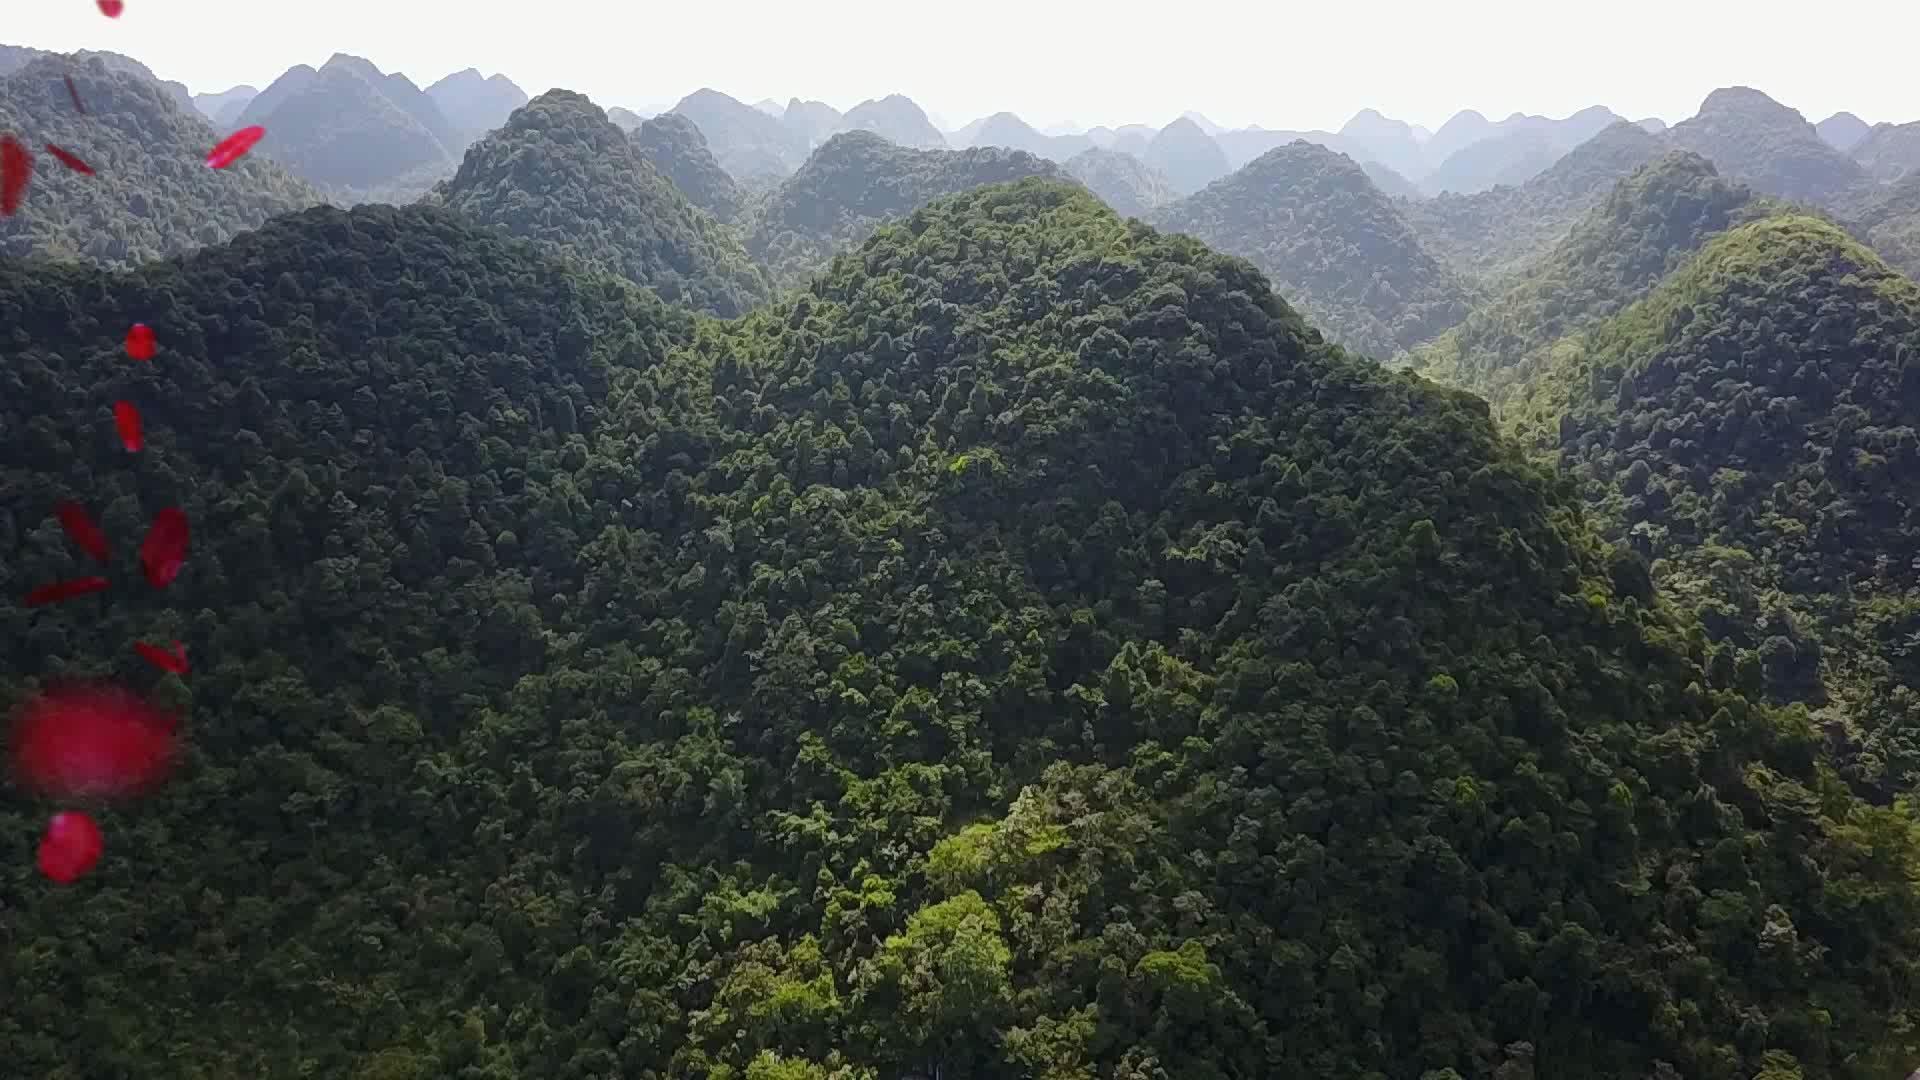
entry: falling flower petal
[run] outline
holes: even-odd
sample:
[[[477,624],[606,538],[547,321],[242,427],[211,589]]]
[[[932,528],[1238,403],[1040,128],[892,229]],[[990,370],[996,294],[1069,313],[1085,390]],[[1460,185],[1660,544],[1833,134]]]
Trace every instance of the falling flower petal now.
[[[51,143],[47,143],[44,148],[58,160],[72,170],[87,175],[95,175],[94,170],[85,162],[75,155]]]
[[[76,683],[52,687],[22,709],[14,725],[11,750],[13,770],[23,787],[57,799],[124,799],[148,792],[166,778],[177,758],[177,716],[116,685]]]
[[[156,588],[163,588],[173,581],[183,566],[190,539],[189,523],[185,513],[176,508],[167,508],[157,514],[142,545],[140,559],[149,582]]]
[[[101,831],[89,814],[77,811],[64,811],[54,815],[49,823],[38,852],[38,865],[41,873],[58,884],[70,884],[93,869],[103,854],[104,843]]]
[[[30,154],[19,142],[10,136],[0,136],[0,217],[11,216],[19,206],[32,173],[32,159]]]
[[[65,75],[64,79],[72,101],[77,112],[85,116],[87,111],[71,75]]]
[[[116,426],[123,444],[129,452],[137,452],[142,449],[144,442],[141,416],[136,407],[127,401],[118,401],[114,407]]]
[[[104,532],[83,507],[76,503],[67,500],[56,507],[56,515],[70,540],[86,553],[103,563],[110,561],[110,548]]]
[[[214,168],[224,168],[247,153],[265,134],[265,128],[257,125],[244,128],[234,133],[215,147],[208,155],[206,161],[208,166]]]
[[[125,344],[126,350],[130,357],[138,361],[150,361],[155,354],[157,347],[156,337],[152,329],[143,323],[136,323],[127,332]]]
[[[42,587],[31,592],[26,599],[26,606],[38,606],[55,603],[107,589],[110,585],[107,578],[95,576],[71,579]]]
[[[134,648],[140,656],[161,669],[177,675],[185,675],[189,673],[189,665],[185,655],[184,647],[176,641],[172,652],[145,642],[136,642]]]
[[[100,11],[109,18],[118,18],[124,10],[124,0],[97,0],[97,5]]]

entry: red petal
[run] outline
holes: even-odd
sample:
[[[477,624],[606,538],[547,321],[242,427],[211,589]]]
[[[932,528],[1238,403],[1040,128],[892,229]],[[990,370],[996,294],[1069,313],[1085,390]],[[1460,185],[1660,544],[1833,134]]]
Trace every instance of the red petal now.
[[[134,648],[141,657],[163,670],[183,676],[189,673],[189,666],[183,650],[177,641],[175,645],[175,651],[171,652],[145,642],[136,642]]]
[[[110,547],[102,529],[79,504],[67,500],[56,507],[56,514],[70,540],[86,553],[103,563],[110,562]]]
[[[246,154],[265,134],[265,128],[257,125],[244,128],[234,133],[215,147],[206,158],[207,166],[214,168],[224,168]]]
[[[130,452],[138,452],[143,446],[142,420],[137,408],[127,401],[118,401],[114,406],[116,426],[124,446]]]
[[[149,582],[156,588],[163,588],[174,580],[183,566],[190,539],[189,523],[185,514],[177,508],[167,508],[157,514],[142,545],[140,559]]]
[[[155,354],[157,347],[156,337],[151,328],[142,323],[136,323],[127,332],[125,346],[130,357],[138,361],[150,361]]]
[[[71,75],[66,75],[64,79],[71,98],[77,112],[84,116],[87,112]]]
[[[104,590],[111,586],[107,578],[91,576],[66,580],[34,590],[26,597],[26,605],[31,607],[54,603]]]
[[[51,143],[47,143],[44,148],[58,160],[72,170],[87,175],[94,175],[94,170],[81,159],[69,152]]]
[[[45,876],[59,884],[70,884],[93,869],[103,854],[104,840],[97,823],[86,813],[75,811],[64,811],[54,815],[49,823],[38,852],[38,867]]]
[[[32,173],[32,157],[12,136],[0,136],[0,217],[11,216],[19,206]]]
[[[100,11],[109,18],[118,18],[124,10],[124,0],[97,0],[97,5]]]
[[[38,793],[60,799],[121,799],[144,793],[159,784],[170,771],[176,759],[176,717],[117,685],[69,684],[48,690],[20,713],[12,736],[12,764],[22,785]]]

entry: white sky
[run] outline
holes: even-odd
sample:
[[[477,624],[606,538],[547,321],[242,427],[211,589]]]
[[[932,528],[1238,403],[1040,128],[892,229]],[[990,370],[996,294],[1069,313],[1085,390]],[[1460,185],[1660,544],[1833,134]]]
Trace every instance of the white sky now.
[[[1227,127],[1336,128],[1362,106],[1435,129],[1459,108],[1475,108],[1497,120],[1515,111],[1561,116],[1598,103],[1632,118],[1685,119],[1716,86],[1751,84],[1816,121],[1844,108],[1871,122],[1920,120],[1920,79],[1912,75],[1920,12],[1915,0],[1619,0],[1579,5],[1537,0],[1181,0],[951,0],[937,5],[898,0],[537,0],[128,0],[119,20],[102,17],[92,0],[1,0],[0,42],[63,51],[92,47],[126,53],[199,92],[267,83],[294,63],[320,64],[335,51],[353,52],[423,85],[467,66],[506,74],[532,95],[560,85],[586,94],[602,106],[668,104],[706,84],[748,103],[764,97],[820,99],[843,109],[867,97],[904,92],[951,128],[988,113],[1010,109],[1040,128],[1057,122],[1162,124],[1190,108]]]

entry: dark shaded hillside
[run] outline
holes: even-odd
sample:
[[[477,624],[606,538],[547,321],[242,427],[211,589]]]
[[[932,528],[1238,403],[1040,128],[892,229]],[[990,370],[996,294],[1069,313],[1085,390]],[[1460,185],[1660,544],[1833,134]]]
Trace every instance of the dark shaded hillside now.
[[[675,113],[667,113],[645,120],[632,137],[641,155],[672,182],[694,205],[723,222],[731,222],[740,214],[746,198],[739,187],[718,163],[699,128],[688,117]]]
[[[152,500],[179,499],[207,539],[174,591],[31,613],[7,607],[9,672],[107,668],[137,632],[190,637],[190,764],[165,795],[107,821],[124,844],[86,885],[56,895],[30,877],[28,812],[0,805],[0,887],[11,898],[0,1040],[23,1075],[190,1077],[838,1076],[1419,1077],[1869,1076],[1912,1059],[1916,851],[1909,817],[1856,802],[1823,767],[1806,726],[1731,693],[1628,560],[1607,556],[1550,481],[1495,435],[1481,403],[1325,348],[1247,264],[1118,219],[1081,190],[1032,182],[952,198],[883,230],[789,305],[727,325],[687,326],[651,300],[425,210],[313,211],[193,261],[124,277],[0,270],[0,300],[35,342],[1,377],[0,468],[29,507],[85,492],[123,535]],[[53,527],[8,510],[0,540],[8,594],[70,566]],[[154,413],[156,444],[133,475],[102,426],[100,403],[131,391]],[[120,364],[109,341],[138,312],[176,351],[153,368]]]
[[[1891,796],[1920,784],[1920,651],[1920,500],[1910,479],[1920,464],[1920,288],[1833,227],[1810,217],[1789,216],[1752,223],[1720,237],[1652,294],[1565,352],[1535,398],[1524,428],[1539,444],[1555,446],[1615,531],[1656,561],[1656,577],[1701,614],[1722,655],[1717,662],[1749,691],[1817,706],[1841,739],[1852,772]]]
[[[1349,158],[1303,140],[1273,151],[1198,194],[1155,211],[1149,219],[1159,227],[1192,235],[1221,251],[1246,258],[1273,278],[1276,288],[1315,325],[1344,346],[1385,359],[1443,331],[1467,315],[1470,290],[1423,247],[1397,209]]]
[[[1123,217],[1139,217],[1178,198],[1170,180],[1129,153],[1094,148],[1083,152],[1065,163],[1065,170]]]
[[[1599,203],[1619,181],[1665,152],[1666,144],[1637,125],[1621,121],[1568,152],[1550,168],[1517,187],[1497,188],[1470,196],[1447,195],[1399,206],[1425,245],[1451,265],[1486,282],[1501,282],[1548,252],[1582,216]]]
[[[431,776],[489,701],[503,701],[520,675],[543,667],[566,602],[584,586],[584,548],[618,508],[590,506],[570,462],[607,432],[598,416],[617,373],[657,365],[690,321],[622,282],[590,278],[519,243],[420,209],[372,208],[285,216],[234,243],[122,276],[0,261],[0,301],[10,336],[0,387],[0,611],[0,708],[9,711],[36,678],[106,673],[186,706],[191,755],[175,785],[137,809],[103,814],[110,856],[83,885],[57,893],[35,878],[29,845],[43,811],[9,788],[0,799],[0,895],[7,896],[0,975],[9,991],[0,1026],[10,1077],[395,1076],[407,1060],[455,1053],[461,1022],[440,1007],[467,999],[483,963],[463,953],[489,879],[479,808]],[[58,499],[91,505],[123,555],[107,598],[30,612],[13,598],[76,565],[46,517]],[[193,522],[193,547],[184,574],[164,594],[133,585],[132,552],[150,514],[178,504]],[[189,644],[193,674],[156,680],[126,642],[160,635]],[[136,459],[119,450],[107,404],[132,398],[145,413],[150,446]],[[118,342],[133,320],[154,325],[163,349],[152,364],[128,364]]]
[[[1727,177],[1744,182],[1757,191],[1826,208],[1843,206],[1866,181],[1866,174],[1857,163],[1822,140],[1814,127],[1797,111],[1777,103],[1762,92],[1746,87],[1719,88],[1707,97],[1694,117],[1675,125],[1667,135],[1672,145],[1708,157]]]
[[[586,265],[623,276],[653,290],[666,300],[731,318],[767,300],[769,287],[730,231],[699,210],[643,156],[632,140],[583,95],[552,89],[515,112],[506,125],[472,146],[455,176],[435,190],[436,198],[462,216],[565,251]]]
[[[0,254],[11,260],[38,257],[124,267],[222,242],[279,214],[319,203],[321,194],[263,156],[251,156],[224,170],[208,170],[204,157],[220,137],[195,110],[183,109],[151,79],[110,69],[100,58],[77,61],[48,55],[0,78],[0,131],[15,133],[36,155],[36,166],[18,213],[0,220]],[[69,171],[41,149],[49,141],[75,154],[96,171],[92,177]],[[65,80],[69,74],[89,113],[75,112]]]
[[[1686,151],[1673,151],[1622,181],[1599,207],[1590,212],[1555,249],[1500,298],[1476,310],[1464,322],[1414,353],[1413,363],[1424,375],[1487,397],[1497,407],[1547,369],[1555,344],[1565,336],[1609,317],[1647,293],[1712,236],[1765,211],[1745,186],[1723,180],[1709,161]]]
[[[882,222],[905,215],[935,199],[985,185],[1035,176],[1065,179],[1067,175],[1054,163],[1023,153],[992,146],[958,151],[916,150],[898,146],[868,131],[837,134],[819,149],[797,173],[770,196],[753,224],[747,240],[748,251],[767,269],[781,288],[800,285],[837,255],[863,242]]]

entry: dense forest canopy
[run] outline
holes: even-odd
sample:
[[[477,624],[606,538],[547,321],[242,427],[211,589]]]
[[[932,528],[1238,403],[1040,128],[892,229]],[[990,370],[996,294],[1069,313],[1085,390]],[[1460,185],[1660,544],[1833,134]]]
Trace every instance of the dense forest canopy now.
[[[10,916],[1,1034],[26,1075],[757,1076],[1464,1076],[1877,1075],[1916,1054],[1907,998],[1920,927],[1908,819],[1859,802],[1838,783],[1805,721],[1758,706],[1715,674],[1706,645],[1648,592],[1645,566],[1602,548],[1561,493],[1494,433],[1481,403],[1323,346],[1249,265],[1117,217],[1082,190],[1033,180],[948,198],[882,230],[796,299],[735,324],[691,323],[646,296],[430,210],[315,210],[191,259],[116,277],[82,269],[0,271],[0,302],[19,315],[5,403],[7,589],[63,573],[69,555],[33,509],[82,492],[122,536],[158,501],[179,501],[207,539],[177,590],[7,615],[13,672],[130,671],[124,639],[153,630],[189,641],[200,667],[161,691],[189,705],[193,767],[165,796],[110,821],[123,847],[76,906],[28,901]],[[155,452],[129,471],[103,429],[101,402],[132,393],[151,412]],[[26,806],[7,806],[0,882],[29,899]],[[137,317],[158,328],[166,359],[135,370],[117,361],[112,332]]]
[[[1189,108],[1168,124],[1043,125],[1002,110],[954,128],[887,86],[860,103],[705,89],[633,111],[463,68],[431,84],[352,55],[198,96],[127,56],[0,46],[1,196],[0,343],[0,713],[94,678],[180,716],[186,752],[171,782],[139,803],[53,798],[15,742],[0,827],[0,1073],[53,1080],[1231,1080],[1303,1076],[1366,1080],[1884,1080],[1920,1061],[1920,305],[1920,179],[1911,124],[1806,118],[1749,87],[1716,90],[1687,121],[1460,112],[1433,131],[1364,108],[1337,131],[1226,127]],[[241,121],[269,128],[255,152],[220,170],[203,155]],[[161,520],[192,542],[176,579],[150,547]],[[106,857],[54,848],[97,816]],[[37,162],[24,190],[13,137]]]
[[[470,147],[458,172],[434,192],[436,200],[466,217],[554,247],[593,267],[616,273],[652,289],[668,301],[726,316],[738,315],[766,299],[769,290],[763,274],[749,262],[736,237],[689,201],[591,100],[568,91],[553,89],[516,111],[505,126]]]
[[[225,170],[208,170],[203,159],[221,136],[190,106],[182,108],[156,81],[112,68],[98,56],[78,62],[52,55],[35,59],[0,79],[0,133],[15,133],[39,159],[17,214],[0,219],[0,253],[10,260],[37,257],[125,268],[227,240],[277,214],[317,204],[322,196],[264,155],[247,158]],[[70,152],[95,171],[90,177],[63,167],[42,147],[48,142]],[[72,102],[77,95],[88,111],[80,114]]]

